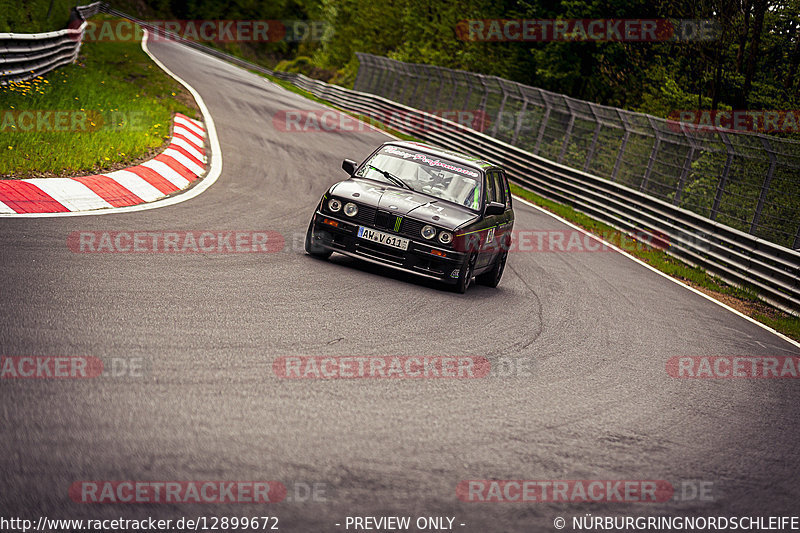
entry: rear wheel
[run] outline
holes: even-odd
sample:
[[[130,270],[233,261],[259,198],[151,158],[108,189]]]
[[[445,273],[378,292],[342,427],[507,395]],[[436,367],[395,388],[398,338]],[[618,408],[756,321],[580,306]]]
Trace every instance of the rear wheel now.
[[[305,240],[305,251],[312,256],[319,259],[326,259],[330,257],[333,251],[328,250],[321,246],[313,242],[313,218],[308,228]]]
[[[473,253],[467,259],[461,269],[458,281],[454,287],[455,291],[461,294],[465,293],[469,286],[472,278],[477,257],[477,253]]]
[[[500,253],[492,269],[476,277],[476,283],[493,288],[498,285],[502,277],[507,258],[508,252],[507,250]]]

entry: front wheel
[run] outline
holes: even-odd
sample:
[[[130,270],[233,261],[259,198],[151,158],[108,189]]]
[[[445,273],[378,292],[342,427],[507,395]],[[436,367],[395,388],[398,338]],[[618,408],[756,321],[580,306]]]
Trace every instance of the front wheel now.
[[[333,252],[313,242],[313,218],[308,228],[305,240],[305,251],[313,257],[320,259],[326,259],[330,257]]]
[[[500,253],[492,269],[476,277],[476,282],[482,285],[494,288],[498,285],[502,277],[504,270],[508,254],[507,250]]]
[[[477,253],[473,253],[467,259],[461,269],[458,281],[454,287],[455,291],[461,294],[465,293],[469,286],[472,278],[477,257]]]

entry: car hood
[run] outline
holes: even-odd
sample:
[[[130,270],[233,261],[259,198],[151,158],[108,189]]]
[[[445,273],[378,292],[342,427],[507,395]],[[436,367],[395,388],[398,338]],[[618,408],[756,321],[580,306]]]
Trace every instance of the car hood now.
[[[382,184],[368,180],[350,179],[336,184],[330,190],[331,194],[360,203],[436,225],[443,228],[453,230],[462,226],[478,218],[477,213],[425,194],[387,184]]]

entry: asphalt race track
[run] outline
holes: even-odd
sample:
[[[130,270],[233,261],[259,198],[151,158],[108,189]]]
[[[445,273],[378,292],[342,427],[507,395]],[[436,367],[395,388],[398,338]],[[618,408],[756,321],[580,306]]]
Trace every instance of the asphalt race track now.
[[[278,516],[283,531],[345,531],[345,516],[455,516],[454,529],[468,532],[553,531],[553,518],[583,515],[784,515],[796,512],[800,491],[800,391],[796,380],[699,380],[670,378],[664,366],[674,356],[798,356],[799,348],[618,253],[514,253],[498,290],[473,285],[463,297],[428,283],[336,255],[328,262],[305,256],[300,246],[314,206],[327,186],[346,177],[339,167],[343,158],[361,159],[388,137],[377,131],[284,133],[272,124],[276,111],[321,107],[250,73],[174,43],[154,42],[149,48],[161,61],[200,92],[215,121],[223,154],[222,176],[206,193],[180,204],[141,212],[98,216],[0,220],[2,320],[0,327],[0,354],[40,356],[81,355],[145,363],[142,375],[77,379],[5,379],[0,382],[0,461],[3,473],[0,506],[5,516],[64,518],[178,518],[182,516]],[[480,379],[293,380],[276,377],[271,366],[277,357],[298,356],[482,356],[517,370]],[[69,499],[69,486],[79,480],[279,480],[289,488],[289,499],[275,504],[81,504]],[[459,501],[455,490],[460,481],[482,479],[575,480],[668,480],[677,491],[664,503],[479,503]],[[277,253],[91,254],[70,251],[66,239],[74,231],[176,231],[272,230],[286,237],[287,246]],[[561,230],[565,224],[518,201],[516,229]],[[312,499],[295,494],[296,488],[316,484],[325,491]],[[712,487],[703,499],[681,493],[681,487]]]

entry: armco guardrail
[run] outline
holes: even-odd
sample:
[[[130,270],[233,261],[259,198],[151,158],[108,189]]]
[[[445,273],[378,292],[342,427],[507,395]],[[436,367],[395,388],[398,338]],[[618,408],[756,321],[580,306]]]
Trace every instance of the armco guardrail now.
[[[0,33],[0,84],[23,81],[42,75],[58,67],[75,61],[80,50],[84,30],[86,26],[86,19],[97,14],[101,6],[100,1],[86,6],[78,6],[72,9],[68,28],[57,31],[31,34],[13,33]]]
[[[311,79],[303,75],[273,71],[195,42],[178,39],[189,45],[230,62],[286,80],[301,88],[346,110],[377,118],[391,127],[432,143],[477,154],[504,165],[515,182],[543,196],[568,205],[632,235],[650,234],[657,240],[668,242],[668,252],[688,262],[699,266],[735,285],[755,287],[765,301],[794,314],[800,313],[800,252],[773,243],[720,223],[625,185],[548,160],[486,134],[376,95],[352,90]],[[109,8],[110,13],[128,18],[161,35],[166,35],[163,30]]]

